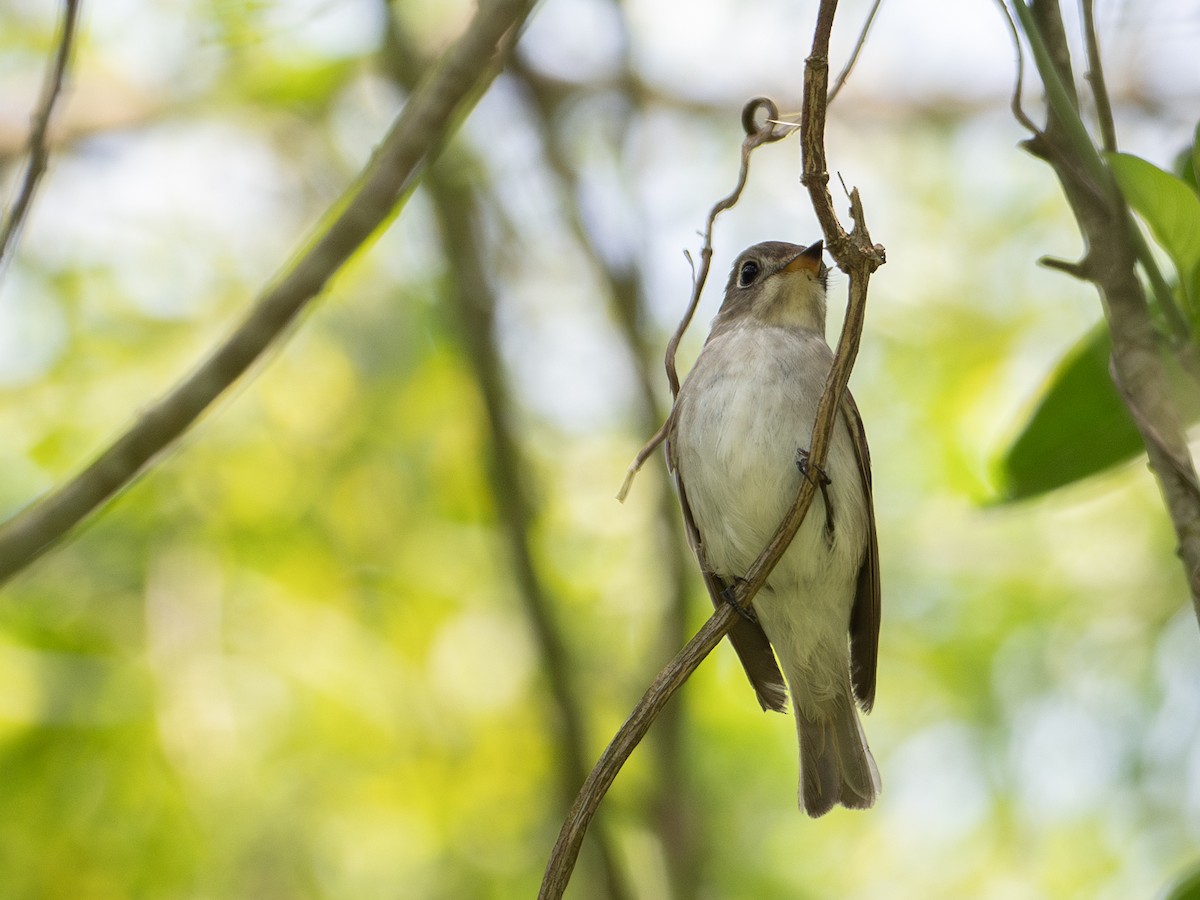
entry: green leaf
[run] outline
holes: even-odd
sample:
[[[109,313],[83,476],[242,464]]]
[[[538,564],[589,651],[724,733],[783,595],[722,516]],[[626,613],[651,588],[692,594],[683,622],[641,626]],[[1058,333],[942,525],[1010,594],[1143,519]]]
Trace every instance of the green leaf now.
[[[1200,900],[1200,865],[1176,878],[1161,895],[1161,900]]]
[[[1047,381],[1035,410],[1000,462],[1001,488],[999,501],[1009,502],[1037,496],[1083,479],[1131,459],[1144,449],[1141,438],[1109,375],[1110,338],[1104,323],[1100,323],[1068,352]]]
[[[1106,158],[1125,196],[1134,210],[1145,220],[1156,240],[1170,256],[1178,271],[1180,284],[1191,285],[1193,273],[1200,267],[1200,197],[1181,179],[1136,156],[1120,153],[1109,153]]]

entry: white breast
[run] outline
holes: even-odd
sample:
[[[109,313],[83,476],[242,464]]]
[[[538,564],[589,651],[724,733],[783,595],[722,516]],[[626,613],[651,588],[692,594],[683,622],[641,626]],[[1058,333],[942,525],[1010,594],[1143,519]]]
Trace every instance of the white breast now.
[[[677,468],[702,537],[706,564],[719,575],[742,577],[773,534],[799,491],[801,476],[796,464],[798,448],[808,449],[817,406],[833,356],[820,334],[750,322],[718,335],[708,343],[681,391],[673,445]],[[830,579],[845,584],[850,596],[836,598],[848,610],[865,543],[866,520],[864,496],[846,423],[840,417],[827,465],[835,528],[832,543],[825,534],[825,506],[819,494],[795,540],[769,582],[777,589],[831,588]]]

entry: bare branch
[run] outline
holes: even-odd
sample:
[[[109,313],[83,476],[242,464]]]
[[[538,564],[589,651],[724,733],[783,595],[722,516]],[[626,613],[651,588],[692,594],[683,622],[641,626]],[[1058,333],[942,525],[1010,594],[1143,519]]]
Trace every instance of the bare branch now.
[[[494,77],[532,7],[532,0],[498,0],[482,6],[463,35],[449,48],[405,106],[359,178],[326,217],[332,220],[309,241],[303,254],[283,268],[259,298],[242,324],[192,373],[142,414],[136,423],[78,475],[0,527],[0,583],[31,563],[77,524],[135,479],[155,456],[173,443],[216,399],[254,363],[380,225],[385,222],[416,185],[421,172]]]
[[[54,57],[43,84],[40,99],[32,119],[32,125],[28,145],[28,161],[18,192],[8,213],[0,225],[0,272],[3,269],[30,208],[39,182],[47,167],[49,156],[47,134],[55,105],[61,94],[69,61],[72,53],[78,18],[79,0],[64,0],[64,10]]]
[[[864,320],[867,282],[871,273],[884,262],[884,249],[870,242],[858,190],[851,191],[852,232],[848,235],[838,223],[827,188],[827,179],[814,176],[825,171],[824,132],[828,78],[827,52],[837,0],[821,0],[811,53],[804,74],[803,167],[813,205],[825,230],[827,243],[838,242],[834,257],[850,277],[850,302],[834,361],[819,404],[810,446],[810,465],[820,469],[826,461],[841,400],[856,356]],[[610,743],[586,781],[552,851],[539,895],[539,900],[557,900],[565,891],[589,822],[626,759],[647,732],[655,716],[737,620],[731,605],[722,603],[695,636],[658,677]],[[816,480],[805,479],[789,512],[736,589],[735,602],[747,609],[801,526],[817,492]],[[696,291],[678,337],[693,312]],[[745,148],[739,189],[745,178]],[[742,120],[754,114],[749,104]],[[712,220],[720,204],[710,214],[708,236]]]
[[[846,82],[865,44],[868,34],[883,0],[875,0],[868,13],[850,56],[827,95],[827,106],[832,104]]]
[[[1086,77],[1091,87],[1102,138],[1102,148],[1108,152],[1115,152],[1117,145],[1113,112],[1105,81],[1100,55],[1098,39],[1095,23],[1094,0],[1082,0],[1081,4],[1087,61]]]

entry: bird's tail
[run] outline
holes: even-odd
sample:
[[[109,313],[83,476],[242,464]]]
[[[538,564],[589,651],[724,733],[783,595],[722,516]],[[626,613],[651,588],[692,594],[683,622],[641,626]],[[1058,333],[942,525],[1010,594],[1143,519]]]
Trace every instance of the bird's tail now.
[[[799,803],[808,815],[814,818],[826,814],[836,803],[855,810],[872,807],[881,788],[879,773],[866,741],[856,708],[847,693],[817,704],[794,702],[800,750],[800,772]]]

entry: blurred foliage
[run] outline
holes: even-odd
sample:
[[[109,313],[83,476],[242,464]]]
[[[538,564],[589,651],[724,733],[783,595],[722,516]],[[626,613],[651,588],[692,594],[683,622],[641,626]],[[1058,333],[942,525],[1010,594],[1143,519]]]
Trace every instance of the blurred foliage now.
[[[648,465],[624,507],[611,499],[646,432],[637,361],[608,299],[615,272],[636,286],[641,340],[657,358],[690,290],[682,249],[735,174],[741,102],[763,92],[795,109],[811,8],[754,3],[754,40],[739,41],[746,5],[716,2],[682,18],[673,3],[546,0],[522,40],[519,71],[500,78],[459,136],[478,198],[473,237],[438,232],[434,198],[423,188],[254,374],[107,510],[0,594],[0,898],[532,897],[561,819],[559,722],[496,502],[485,397],[446,291],[454,277],[443,241],[472,241],[497,297],[492,331],[531,497],[530,554],[552,598],[594,756],[665,661],[671,591],[661,515],[662,465]],[[682,730],[675,746],[639,748],[601,810],[634,897],[1125,897],[1153,895],[1194,861],[1200,826],[1200,645],[1153,480],[1129,465],[1021,506],[990,508],[992,454],[1058,357],[1101,318],[1091,291],[1033,263],[1079,240],[1050,174],[1013,148],[1021,133],[1006,111],[1012,64],[999,19],[959,3],[918,10],[884,3],[860,66],[830,114],[829,157],[861,195],[890,262],[876,275],[855,386],[875,458],[885,595],[879,699],[865,725],[885,781],[877,809],[807,821],[796,810],[795,734],[788,719],[760,714],[733,655],[721,647],[672,704]],[[91,6],[53,165],[0,295],[0,508],[8,515],[78,467],[213,344],[365,159],[404,97],[380,60],[388,18],[380,2],[128,2]],[[1113,56],[1119,120],[1140,157],[1166,160],[1191,140],[1195,105],[1194,48],[1147,5],[1125,21]],[[761,151],[744,202],[718,225],[714,278],[753,240],[814,236],[792,141]],[[0,11],[0,84],[0,166],[10,182],[54,25],[52,4],[13,2]],[[463,26],[473,4],[407,0],[393,10],[426,58]],[[833,52],[845,55],[867,3],[845,2]],[[585,854],[569,897],[600,897],[594,857]],[[680,361],[693,358],[718,297],[710,290]],[[698,626],[708,605],[694,578],[686,620]]]

